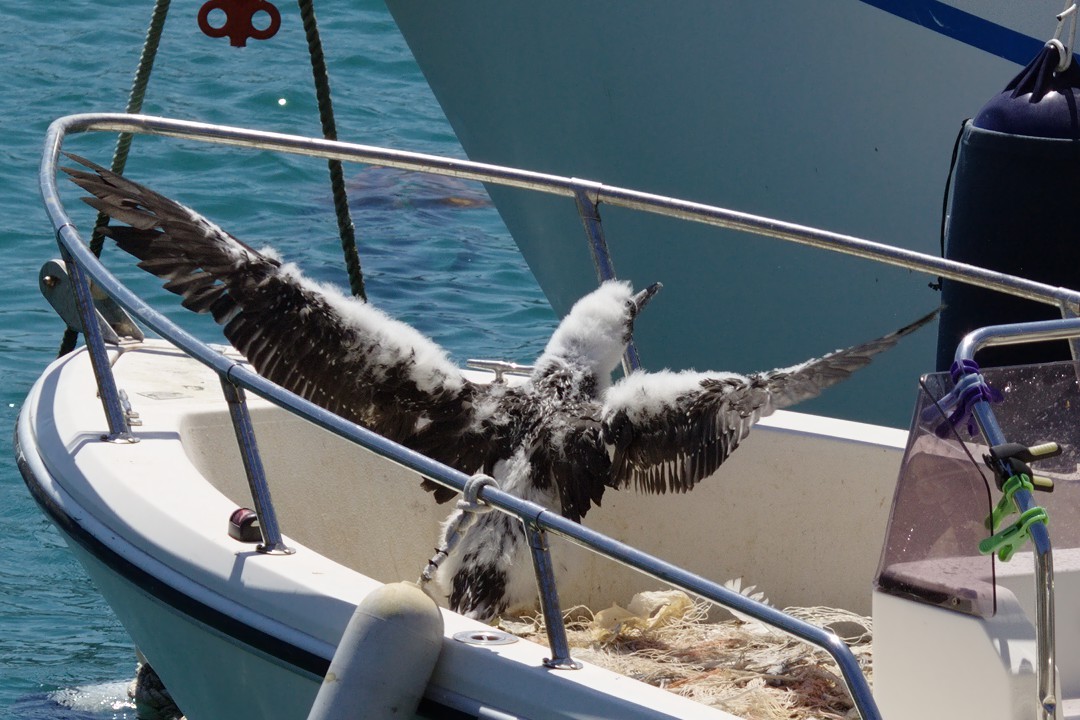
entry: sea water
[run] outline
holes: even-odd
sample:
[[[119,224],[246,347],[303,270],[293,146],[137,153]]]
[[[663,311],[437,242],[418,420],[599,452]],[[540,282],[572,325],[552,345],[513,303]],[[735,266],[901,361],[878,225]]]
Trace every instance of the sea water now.
[[[64,326],[37,291],[37,269],[57,253],[38,190],[37,175],[44,134],[52,119],[77,112],[124,110],[153,7],[151,0],[67,0],[63,3],[0,1],[0,68],[0,216],[5,229],[0,235],[0,442],[0,719],[132,718],[125,691],[135,669],[134,649],[125,632],[26,492],[12,455],[12,430],[22,401],[39,372],[55,357]],[[527,362],[539,352],[554,323],[553,315],[480,186],[347,165],[346,172],[368,295],[373,302],[437,339],[457,361],[479,356]],[[345,285],[325,161],[246,151],[213,149],[193,142],[137,137],[127,174],[201,211],[250,244],[273,246],[319,280]],[[145,113],[309,135],[321,133],[305,39],[296,5],[275,0],[283,19],[276,37],[240,48],[202,34],[196,25],[200,2],[172,2],[143,109]],[[455,156],[464,155],[387,12],[378,0],[315,3],[331,80],[340,139]],[[173,318],[206,340],[222,340],[210,319],[185,312],[123,253],[106,247],[106,264]],[[72,137],[65,147],[108,166],[116,138],[103,135]],[[63,200],[86,236],[95,216],[65,187]]]

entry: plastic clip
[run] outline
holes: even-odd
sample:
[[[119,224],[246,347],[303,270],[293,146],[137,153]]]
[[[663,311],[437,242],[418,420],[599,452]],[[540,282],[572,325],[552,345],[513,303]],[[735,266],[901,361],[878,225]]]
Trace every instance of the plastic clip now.
[[[1016,492],[1021,489],[1033,491],[1034,487],[1028,475],[1024,474],[1019,474],[1011,477],[1003,485],[1003,494],[984,525],[992,532],[996,531],[1006,517],[1020,510],[1014,498]]]
[[[999,402],[1004,398],[999,392],[988,385],[980,373],[978,364],[972,360],[954,361],[950,371],[955,387],[933,406],[927,408],[923,411],[922,420],[928,422],[943,413],[947,418],[935,427],[935,435],[940,438],[947,437],[952,429],[965,424],[971,437],[978,431],[971,413],[976,402]]]
[[[1036,523],[1048,524],[1048,516],[1044,508],[1036,506],[1023,513],[1019,519],[1007,528],[983,540],[979,544],[980,553],[987,554],[996,553],[999,559],[1003,562],[1009,561],[1017,549],[1030,538],[1030,527]]]
[[[1057,442],[1046,442],[1035,445],[1027,446],[1017,443],[1005,443],[993,446],[984,457],[984,462],[994,473],[997,479],[998,488],[1004,491],[1007,481],[1015,475],[1026,475],[1033,486],[1034,490],[1052,492],[1055,484],[1051,478],[1034,474],[1028,463],[1061,455],[1062,449]]]

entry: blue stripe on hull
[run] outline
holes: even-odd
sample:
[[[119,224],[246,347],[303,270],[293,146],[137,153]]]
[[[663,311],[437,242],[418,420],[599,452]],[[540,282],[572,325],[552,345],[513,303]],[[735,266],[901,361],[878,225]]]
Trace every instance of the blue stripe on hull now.
[[[968,45],[1024,66],[1039,52],[1045,42],[935,0],[860,0],[864,3]]]

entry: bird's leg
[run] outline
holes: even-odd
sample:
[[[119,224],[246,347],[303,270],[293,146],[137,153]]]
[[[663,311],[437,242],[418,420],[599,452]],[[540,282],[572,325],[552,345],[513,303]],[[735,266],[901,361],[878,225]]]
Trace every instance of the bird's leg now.
[[[429,560],[418,581],[422,589],[433,579],[441,564],[460,541],[466,531],[480,514],[494,509],[479,498],[480,489],[488,486],[498,488],[496,481],[488,475],[477,474],[470,479],[463,490],[463,495],[457,504],[458,517],[446,525],[439,545],[434,556]]]

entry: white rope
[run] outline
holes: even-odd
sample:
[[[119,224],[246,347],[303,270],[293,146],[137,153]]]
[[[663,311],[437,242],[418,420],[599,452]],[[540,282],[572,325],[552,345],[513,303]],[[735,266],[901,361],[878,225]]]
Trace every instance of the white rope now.
[[[498,485],[492,477],[482,474],[475,474],[465,485],[462,495],[456,506],[460,513],[455,521],[445,529],[442,542],[436,550],[436,554],[429,560],[417,583],[426,591],[426,586],[433,578],[442,562],[460,541],[465,531],[475,520],[477,516],[491,511],[493,508],[479,498],[479,491],[486,486],[498,489]]]

